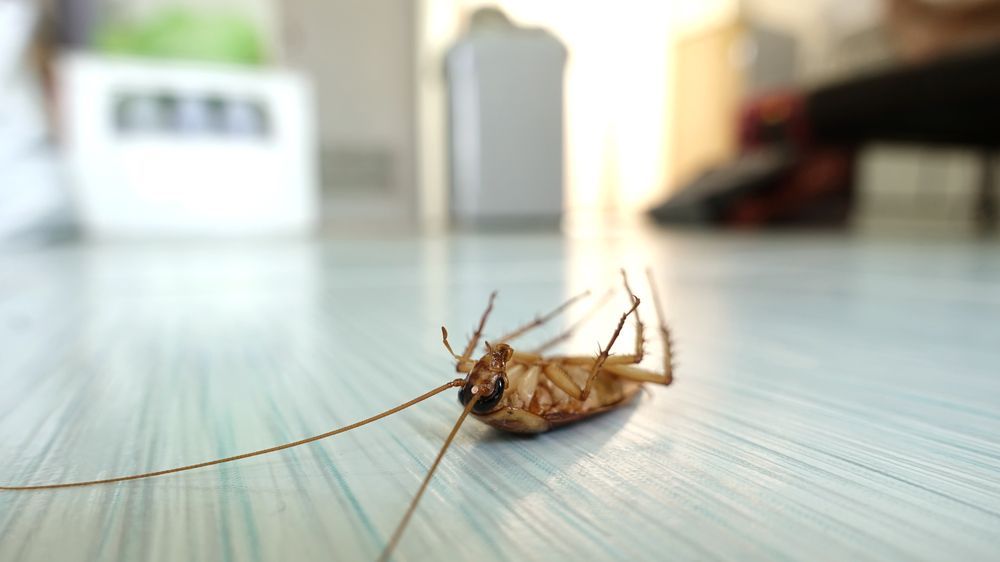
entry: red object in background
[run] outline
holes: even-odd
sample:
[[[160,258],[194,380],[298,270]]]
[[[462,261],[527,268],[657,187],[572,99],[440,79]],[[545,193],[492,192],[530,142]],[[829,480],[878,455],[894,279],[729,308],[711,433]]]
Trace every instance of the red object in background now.
[[[837,226],[846,223],[851,206],[852,184],[854,167],[852,151],[839,148],[817,148],[806,151],[784,177],[771,189],[761,193],[751,194],[736,202],[723,215],[723,222],[733,226],[748,227],[774,225],[800,225]]]
[[[817,145],[813,143],[805,110],[805,98],[801,93],[788,91],[768,94],[750,101],[744,106],[739,119],[739,133],[740,151],[744,153],[766,146],[783,146],[795,155],[795,162],[773,186],[737,199],[721,213],[723,223],[733,226],[748,227],[772,225],[819,225],[836,226],[846,222],[851,205],[854,170],[854,148]]]
[[[811,139],[805,112],[805,99],[801,92],[783,91],[770,93],[753,99],[744,104],[740,114],[738,138],[741,151],[767,144],[791,143],[802,146],[809,144]]]

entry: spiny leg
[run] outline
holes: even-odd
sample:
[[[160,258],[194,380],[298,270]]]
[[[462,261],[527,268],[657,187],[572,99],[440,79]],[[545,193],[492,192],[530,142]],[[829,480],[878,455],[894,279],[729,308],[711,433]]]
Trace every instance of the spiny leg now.
[[[585,385],[581,393],[580,400],[585,401],[588,397],[596,378],[608,357],[611,348],[620,334],[629,315],[636,311],[640,303],[639,298],[632,296],[632,307],[622,315],[612,336],[606,347],[600,351],[594,363]]]
[[[461,357],[456,357],[457,362],[456,367],[456,372],[467,372],[470,367],[466,369],[466,364],[470,362],[471,356],[481,337],[488,317],[492,311],[497,292],[493,291],[490,295],[487,307],[482,315],[476,330],[470,339]],[[447,330],[442,326],[443,340],[448,350],[455,356],[455,355],[447,341]]]
[[[659,330],[662,338],[664,358],[663,365],[663,372],[659,373],[632,365],[624,363],[620,361],[610,362],[605,361],[601,369],[617,377],[638,382],[647,382],[668,385],[672,382],[673,363],[669,328],[666,324],[662,310],[662,305],[654,281],[651,270],[647,268],[646,272],[659,324]]]
[[[659,324],[659,330],[663,340],[664,362],[663,373],[657,373],[634,365],[643,357],[642,342],[642,325],[639,321],[638,304],[639,300],[630,289],[625,272],[622,270],[623,281],[633,303],[633,308],[622,317],[609,344],[596,358],[589,356],[576,356],[562,357],[559,362],[554,362],[546,365],[543,374],[556,386],[572,397],[582,401],[587,399],[597,374],[602,370],[621,378],[639,382],[648,382],[669,385],[672,380],[672,355],[669,329],[665,323],[660,299],[654,283],[651,270],[647,268],[646,272]],[[622,329],[628,315],[632,310],[636,312],[637,330],[636,356],[627,356],[608,357],[609,350]],[[563,364],[577,368],[590,364],[591,370],[585,387],[581,390],[572,380]]]
[[[579,401],[585,401],[588,397],[597,373],[608,364],[609,358],[615,365],[624,364],[629,365],[635,363],[633,356],[620,356],[610,357],[609,352],[623,328],[628,315],[636,311],[640,300],[635,295],[630,295],[633,305],[620,319],[615,331],[607,347],[599,352],[598,356],[567,356],[554,358],[545,364],[542,373],[551,383],[570,396]],[[576,368],[586,368],[590,369],[585,385],[581,388],[572,378],[567,371],[567,367]]]
[[[543,343],[531,351],[532,353],[539,354],[552,347],[570,338],[574,332],[587,322],[605,305],[610,301],[614,293],[614,289],[608,289],[598,300],[579,320],[574,323],[563,332]]]
[[[646,272],[647,280],[649,285],[659,325],[658,328],[661,336],[663,349],[663,372],[659,381],[654,381],[668,386],[672,381],[673,377],[673,366],[672,347],[670,330],[665,321],[663,311],[661,299],[657,290],[652,270],[647,267]]]
[[[644,326],[640,318],[640,312],[636,308],[634,317],[635,323],[635,342],[634,363],[640,363],[644,355]],[[620,271],[623,283],[631,301],[638,300],[630,287],[625,269],[623,267]]]
[[[497,340],[497,343],[507,343],[544,324],[565,310],[574,303],[588,296],[591,292],[588,290],[569,299],[553,310],[543,316],[539,316],[530,322],[503,336]]]
[[[644,334],[645,328],[640,318],[639,310],[635,309],[635,354],[615,356],[614,361],[618,363],[636,364],[641,362],[644,356]],[[579,327],[581,321],[562,334],[552,339],[533,351],[537,353],[555,344],[568,338],[573,330]],[[565,356],[563,360],[576,364],[583,363],[592,365],[595,360],[594,356]],[[631,289],[625,270],[620,269],[624,287],[631,303],[638,298]],[[602,299],[610,300],[613,290],[609,290]],[[597,307],[588,311],[588,317],[597,312]]]

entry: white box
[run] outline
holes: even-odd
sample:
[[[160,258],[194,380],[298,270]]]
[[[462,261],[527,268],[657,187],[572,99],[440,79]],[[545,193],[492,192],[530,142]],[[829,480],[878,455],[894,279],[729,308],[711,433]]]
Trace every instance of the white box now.
[[[83,225],[88,232],[100,236],[223,236],[305,232],[316,226],[318,210],[316,151],[313,98],[306,80],[298,73],[197,63],[111,58],[73,53],[60,60],[60,100],[67,160]]]

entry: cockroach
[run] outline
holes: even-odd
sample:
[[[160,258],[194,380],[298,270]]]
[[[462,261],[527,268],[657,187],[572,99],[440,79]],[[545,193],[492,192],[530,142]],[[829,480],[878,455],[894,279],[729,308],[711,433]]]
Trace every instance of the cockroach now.
[[[525,434],[535,434],[583,420],[630,403],[646,382],[670,385],[673,377],[671,339],[651,272],[646,270],[663,347],[662,372],[655,372],[638,366],[645,356],[644,326],[639,314],[640,299],[633,293],[624,270],[620,273],[631,306],[621,316],[607,344],[594,355],[544,355],[544,351],[569,338],[582,322],[599,308],[607,298],[602,299],[582,320],[531,351],[515,350],[509,343],[547,322],[589,293],[577,295],[550,312],[491,342],[485,341],[485,354],[478,359],[473,359],[498,293],[493,292],[474,332],[461,355],[455,353],[449,342],[446,327],[441,328],[443,344],[454,360],[456,372],[464,374],[465,378],[457,378],[407,402],[368,418],[312,437],[256,451],[174,468],[111,478],[66,483],[0,486],[0,491],[49,490],[121,482],[161,476],[230,462],[271,453],[314,442],[355,429],[399,412],[451,388],[460,388],[458,397],[463,409],[380,556],[380,562],[389,559],[437,468],[464,421],[469,415],[502,431]],[[632,353],[612,356],[611,350],[630,316],[634,316],[635,347]]]

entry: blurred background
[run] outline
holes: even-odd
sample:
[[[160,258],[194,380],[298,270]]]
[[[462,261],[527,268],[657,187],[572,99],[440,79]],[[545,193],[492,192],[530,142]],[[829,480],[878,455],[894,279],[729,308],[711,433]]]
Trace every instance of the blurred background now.
[[[1000,4],[989,0],[809,0],[792,4],[771,0],[569,2],[446,0],[216,0],[204,2],[169,0],[1,0],[0,22],[0,237],[190,237],[466,227],[519,228],[527,224],[575,229],[648,220],[660,223],[750,228],[791,225],[852,229],[909,228],[988,233],[996,222],[997,85]]]

